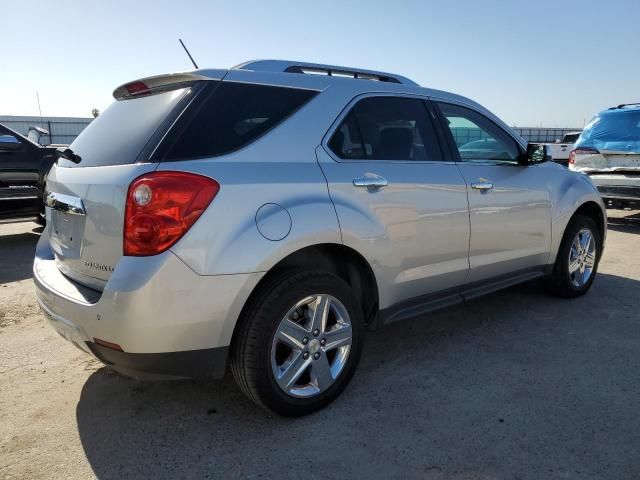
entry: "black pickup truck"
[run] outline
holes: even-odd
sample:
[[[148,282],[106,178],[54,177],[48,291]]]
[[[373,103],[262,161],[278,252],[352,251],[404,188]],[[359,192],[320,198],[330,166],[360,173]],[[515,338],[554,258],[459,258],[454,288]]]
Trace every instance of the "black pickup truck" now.
[[[44,225],[44,211],[43,196],[47,174],[57,158],[56,148],[42,146],[1,124],[0,125],[0,223],[34,220]]]

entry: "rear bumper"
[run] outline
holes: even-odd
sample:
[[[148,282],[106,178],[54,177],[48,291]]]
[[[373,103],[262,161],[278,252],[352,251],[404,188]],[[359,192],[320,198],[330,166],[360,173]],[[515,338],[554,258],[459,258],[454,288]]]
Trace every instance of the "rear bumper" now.
[[[57,315],[51,311],[40,302],[41,308],[50,325],[64,338],[80,349],[92,355],[106,365],[125,375],[142,380],[155,380],[181,378],[219,378],[224,375],[228,353],[228,347],[223,347],[184,351],[157,353],[133,353],[116,350],[96,343],[83,329],[71,321]]]
[[[608,206],[636,206],[640,205],[640,175],[608,174],[592,174],[590,177],[605,202]]]
[[[57,268],[48,243],[46,229],[37,247],[34,265],[34,280],[38,302],[55,330],[78,347],[121,372],[137,378],[198,377],[220,377],[224,373],[228,348],[237,319],[246,300],[263,274],[259,273],[234,275],[202,276],[195,273],[170,251],[151,257],[122,257],[102,292],[86,288],[63,275]],[[95,339],[117,344],[123,351],[112,349],[96,343]]]
[[[135,378],[147,380],[153,380],[177,378],[220,378],[224,375],[228,352],[228,347],[224,347],[178,352],[156,353],[132,353],[117,351],[95,343],[87,343],[94,356],[120,373]]]

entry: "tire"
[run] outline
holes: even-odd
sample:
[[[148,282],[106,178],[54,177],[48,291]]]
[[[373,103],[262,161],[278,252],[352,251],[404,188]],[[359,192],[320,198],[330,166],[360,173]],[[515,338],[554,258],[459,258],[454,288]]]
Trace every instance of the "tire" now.
[[[581,215],[576,215],[568,224],[558,251],[553,271],[548,280],[547,284],[550,291],[554,295],[566,298],[574,298],[584,295],[590,288],[594,281],[602,251],[602,239],[596,223],[591,218]],[[574,243],[579,233],[586,231],[591,233],[594,250],[591,271],[585,281],[581,268],[574,272],[570,272],[570,263],[573,263],[571,268],[575,269],[575,264],[570,261],[577,256]],[[585,272],[590,262],[591,255],[584,256]]]
[[[275,275],[267,281],[250,301],[242,315],[231,347],[230,368],[237,384],[249,399],[268,410],[282,416],[293,417],[307,415],[329,404],[345,389],[356,369],[362,349],[364,320],[361,307],[350,286],[337,276],[323,271],[310,271],[288,270]],[[314,318],[322,318],[321,311],[327,311],[326,331],[315,333]],[[302,372],[297,378],[292,372]]]

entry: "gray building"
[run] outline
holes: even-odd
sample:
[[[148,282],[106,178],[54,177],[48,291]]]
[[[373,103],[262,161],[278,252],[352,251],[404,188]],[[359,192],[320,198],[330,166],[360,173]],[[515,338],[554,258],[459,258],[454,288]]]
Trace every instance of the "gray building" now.
[[[0,115],[0,123],[21,134],[27,136],[30,126],[41,128],[49,132],[48,134],[40,137],[40,141],[41,145],[58,144],[69,145],[94,118],[62,117],[17,116],[12,116]]]

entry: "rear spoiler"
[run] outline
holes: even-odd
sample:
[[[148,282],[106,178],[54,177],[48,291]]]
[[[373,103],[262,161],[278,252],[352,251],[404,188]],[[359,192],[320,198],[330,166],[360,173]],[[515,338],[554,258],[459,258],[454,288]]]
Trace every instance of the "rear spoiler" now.
[[[125,83],[114,90],[113,95],[116,100],[124,100],[161,91],[171,90],[185,86],[197,81],[206,80],[221,80],[226,74],[228,70],[198,70],[191,72],[175,73],[152,76]]]

